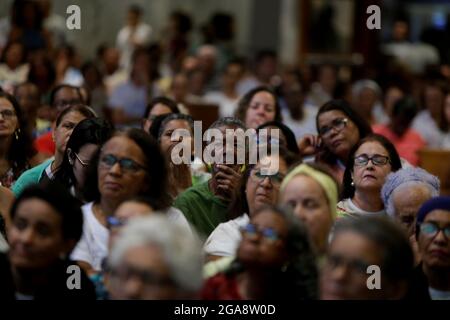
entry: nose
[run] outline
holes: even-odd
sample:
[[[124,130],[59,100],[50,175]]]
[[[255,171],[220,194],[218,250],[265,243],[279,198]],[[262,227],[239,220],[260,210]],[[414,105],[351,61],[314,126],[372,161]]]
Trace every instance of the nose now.
[[[342,281],[346,279],[348,277],[349,273],[349,269],[345,264],[341,264],[337,266],[336,266],[330,271],[331,275],[331,278],[336,281]]]
[[[108,173],[114,175],[120,175],[122,173],[121,168],[119,162],[116,162],[115,164],[111,166]]]
[[[294,213],[296,217],[300,219],[302,222],[306,222],[307,220],[307,214],[306,214],[304,209],[303,209],[301,204],[297,204],[294,209]]]
[[[445,236],[444,231],[445,230],[439,230],[435,237],[433,238],[434,242],[438,244],[444,245],[450,240]]]
[[[21,232],[20,240],[25,244],[29,244],[33,243],[35,236],[35,234],[32,228],[27,228]]]
[[[265,188],[270,188],[272,187],[272,183],[270,177],[266,177],[268,176],[264,177],[260,183],[261,186]]]

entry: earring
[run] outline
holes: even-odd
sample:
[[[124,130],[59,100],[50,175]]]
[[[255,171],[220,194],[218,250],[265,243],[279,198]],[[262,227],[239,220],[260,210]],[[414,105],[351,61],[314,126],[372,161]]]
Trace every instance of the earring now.
[[[15,138],[15,140],[18,140],[19,138],[20,129],[18,129],[14,132]]]
[[[352,179],[351,186],[354,186],[355,185],[353,180]]]

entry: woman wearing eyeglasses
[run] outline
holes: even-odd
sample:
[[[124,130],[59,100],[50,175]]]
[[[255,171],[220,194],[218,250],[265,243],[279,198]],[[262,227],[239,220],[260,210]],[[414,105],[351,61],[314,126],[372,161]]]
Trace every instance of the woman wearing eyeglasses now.
[[[122,202],[133,196],[147,196],[154,199],[154,210],[176,210],[170,207],[170,198],[167,192],[167,171],[164,157],[157,143],[152,137],[142,130],[133,128],[125,131],[117,131],[103,145],[94,157],[90,166],[85,186],[85,192],[86,200],[91,201],[82,207],[84,217],[83,236],[72,254],[72,259],[76,261],[90,274],[100,271],[103,259],[107,256],[109,232],[107,228],[107,220],[115,211]]]
[[[263,207],[256,211],[247,224],[241,228],[242,238],[236,254],[236,258],[227,270],[207,280],[202,291],[202,298],[210,300],[253,300],[272,299],[284,301],[317,299],[317,270],[315,262],[315,256],[311,248],[306,230],[299,220],[283,209],[272,207]]]
[[[68,140],[61,165],[55,176],[55,180],[60,182],[63,185],[82,203],[86,202],[83,193],[88,167],[94,154],[98,151],[99,146],[109,139],[113,132],[113,128],[111,124],[104,120],[99,118],[86,119],[77,124]]]
[[[337,206],[337,211],[338,217],[359,217],[369,215],[384,215],[386,214],[383,202],[380,193],[386,177],[389,173],[397,171],[402,167],[400,158],[395,148],[392,143],[382,136],[374,134],[359,141],[353,148],[349,155],[349,159],[347,165],[344,175],[342,199]]]
[[[275,205],[278,200],[278,196],[280,185],[290,166],[297,162],[298,158],[283,147],[280,146],[278,155],[268,153],[268,156],[259,160],[256,164],[249,167],[244,174],[240,197],[231,205],[230,210],[234,215],[241,213],[237,218],[218,225],[210,235],[205,243],[204,249],[207,255],[207,260],[215,260],[222,257],[234,257],[241,238],[240,227],[245,226],[253,215],[255,211],[266,205]],[[215,269],[212,263],[208,268]],[[267,150],[272,152],[272,147],[268,147]]]
[[[345,167],[348,160],[351,149],[363,138],[372,133],[370,126],[361,116],[352,109],[348,103],[343,100],[331,100],[322,106],[319,110],[316,117],[316,124],[318,132],[318,136],[308,135],[299,141],[299,148],[302,156],[315,156],[315,161],[327,165],[332,171],[336,179],[341,186]]]
[[[416,235],[420,252],[422,259],[422,263],[416,267],[415,271],[417,279],[424,279],[428,287],[428,292],[432,300],[450,300],[450,197],[439,196],[431,199],[424,203],[419,210],[417,217]]]
[[[83,105],[75,105],[65,109],[58,115],[56,122],[56,126],[53,132],[53,138],[55,142],[55,153],[53,157],[33,168],[28,170],[22,174],[13,186],[12,189],[16,197],[28,186],[46,181],[53,180],[56,173],[59,169],[62,163],[67,143],[76,125],[83,120],[96,117],[95,113],[90,107]]]

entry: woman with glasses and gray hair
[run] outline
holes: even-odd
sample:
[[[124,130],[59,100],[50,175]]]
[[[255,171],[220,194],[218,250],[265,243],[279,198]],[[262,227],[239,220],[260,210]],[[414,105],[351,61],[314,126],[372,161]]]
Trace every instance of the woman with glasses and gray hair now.
[[[399,170],[402,166],[400,158],[395,148],[392,143],[382,136],[373,134],[359,141],[351,150],[344,175],[342,199],[337,205],[337,217],[351,217],[356,218],[364,216],[381,216],[386,214],[380,194],[381,189],[385,181],[386,176],[390,173]]]
[[[200,242],[185,229],[175,224],[166,216],[159,214],[136,218],[123,228],[112,249],[108,258],[108,267],[109,275],[106,282],[111,299],[140,299],[144,300],[191,299],[197,298],[203,282],[201,270],[203,261]]]

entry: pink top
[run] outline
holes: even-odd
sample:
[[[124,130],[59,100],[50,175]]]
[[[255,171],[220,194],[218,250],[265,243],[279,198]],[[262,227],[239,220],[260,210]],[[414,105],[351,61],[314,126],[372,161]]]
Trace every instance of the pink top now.
[[[412,165],[417,166],[419,163],[419,158],[418,151],[427,145],[426,143],[419,133],[410,127],[401,137],[397,136],[387,125],[373,125],[372,128],[373,132],[381,135],[385,137],[393,143],[396,149],[400,156],[406,160]]]

